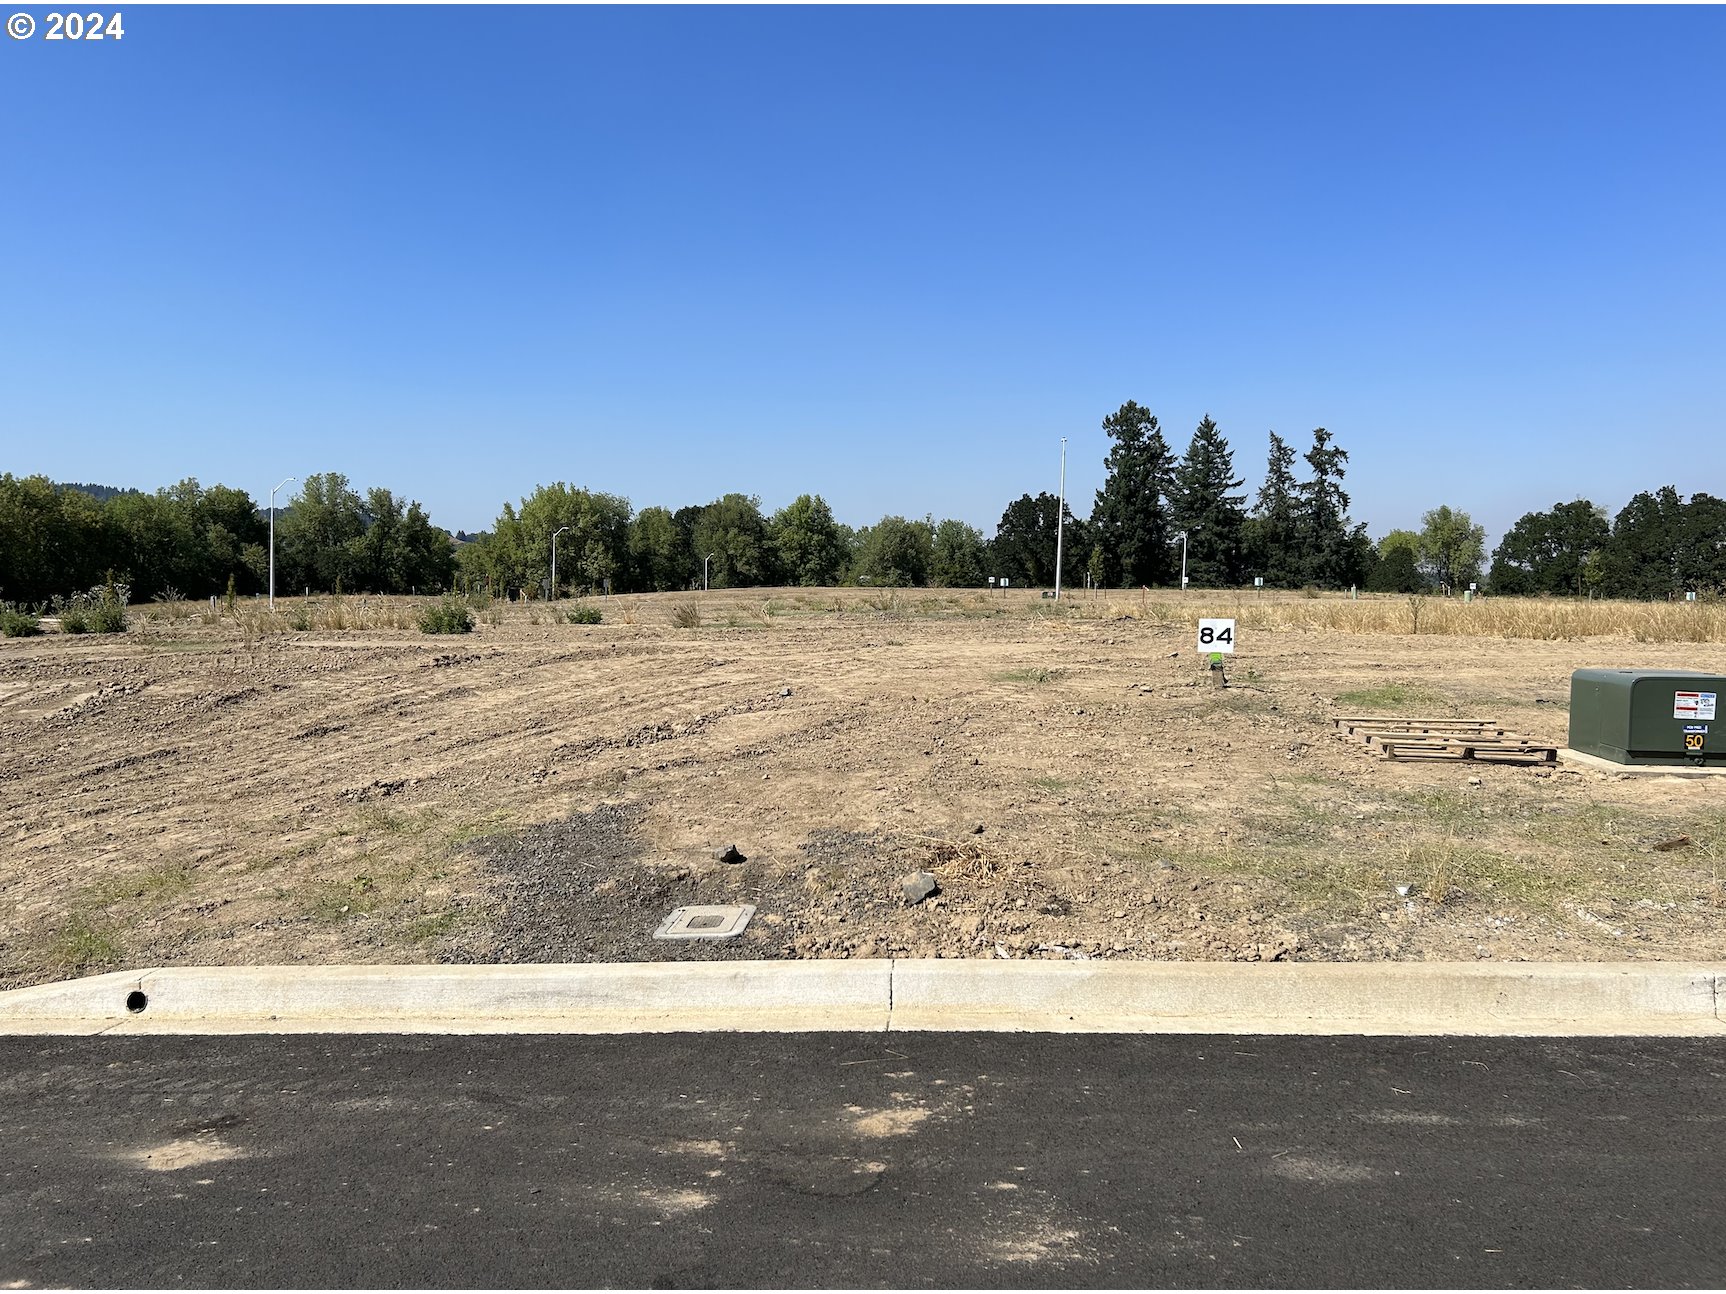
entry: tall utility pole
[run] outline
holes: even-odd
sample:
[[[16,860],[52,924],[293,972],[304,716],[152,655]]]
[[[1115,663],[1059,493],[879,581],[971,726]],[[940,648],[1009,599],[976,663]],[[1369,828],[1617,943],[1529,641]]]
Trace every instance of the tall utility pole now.
[[[557,536],[572,528],[566,525],[558,528],[553,532],[551,540],[551,577],[550,600],[555,603],[558,599],[557,568]]]
[[[275,516],[275,495],[284,485],[297,480],[291,476],[286,478],[270,491],[269,575],[269,607],[273,612],[274,606],[275,563],[274,546]]]
[[[1181,541],[1183,549],[1181,581],[1180,586],[1182,592],[1186,590],[1188,582],[1187,570],[1188,560],[1188,532],[1184,530],[1177,533],[1175,537]]]
[[[1064,520],[1065,456],[1067,438],[1062,437],[1061,444],[1060,490],[1057,518],[1057,547],[1054,594],[1057,601],[1061,598],[1061,584]]]

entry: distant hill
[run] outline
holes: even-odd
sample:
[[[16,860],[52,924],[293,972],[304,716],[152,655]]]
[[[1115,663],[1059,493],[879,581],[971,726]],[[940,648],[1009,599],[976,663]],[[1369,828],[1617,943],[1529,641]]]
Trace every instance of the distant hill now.
[[[130,494],[142,494],[140,490],[130,487],[123,488],[97,484],[55,482],[55,489],[81,492],[91,496],[101,503],[116,496]]]
[[[458,544],[467,544],[490,538],[490,532],[477,532],[471,533],[461,530],[454,532],[453,539]]]

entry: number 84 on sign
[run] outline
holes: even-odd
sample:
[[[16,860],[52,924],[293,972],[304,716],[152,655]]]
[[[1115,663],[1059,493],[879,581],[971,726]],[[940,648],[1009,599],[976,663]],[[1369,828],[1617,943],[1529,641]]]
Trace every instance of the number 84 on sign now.
[[[1202,618],[1198,623],[1197,650],[1201,653],[1234,653],[1236,640],[1236,623],[1234,619]]]

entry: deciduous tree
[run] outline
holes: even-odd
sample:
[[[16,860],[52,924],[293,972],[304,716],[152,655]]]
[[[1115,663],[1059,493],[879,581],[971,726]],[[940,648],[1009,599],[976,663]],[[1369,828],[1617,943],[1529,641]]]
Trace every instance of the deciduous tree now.
[[[1010,578],[1016,584],[1045,587],[1053,585],[1057,545],[1057,519],[1061,514],[1059,497],[1043,491],[1034,498],[1027,494],[1007,506],[988,549],[993,568],[987,573]],[[1092,531],[1074,519],[1069,506],[1064,515],[1065,534],[1061,538],[1063,583],[1071,587],[1076,579],[1082,580],[1086,552],[1097,542]]]
[[[1510,528],[1494,551],[1489,576],[1490,589],[1499,594],[1581,595],[1587,588],[1585,575],[1591,558],[1608,543],[1612,535],[1604,511],[1585,499],[1556,504],[1550,511],[1526,513]]]
[[[777,559],[777,565],[786,583],[809,587],[837,584],[847,556],[830,507],[821,496],[804,494],[776,513],[768,523],[768,534]]]
[[[940,522],[934,527],[933,544],[928,583],[933,587],[967,588],[984,586],[987,580],[985,539],[980,530],[962,521],[949,519]]]
[[[856,559],[858,581],[901,588],[927,584],[933,553],[934,527],[930,521],[911,521],[899,516],[886,516],[865,532],[861,539]]]
[[[641,510],[629,524],[628,543],[633,589],[660,592],[689,588],[694,579],[688,537],[668,509],[661,507],[649,507]]]
[[[1423,527],[1419,537],[1420,564],[1422,572],[1433,583],[1453,593],[1469,583],[1478,581],[1484,554],[1484,528],[1474,523],[1468,513],[1442,505],[1423,514]]]
[[[775,558],[768,540],[766,522],[761,513],[758,498],[731,492],[703,508],[693,527],[693,557],[698,566],[706,554],[713,554],[709,575],[710,586],[721,588],[754,586],[773,582]]]

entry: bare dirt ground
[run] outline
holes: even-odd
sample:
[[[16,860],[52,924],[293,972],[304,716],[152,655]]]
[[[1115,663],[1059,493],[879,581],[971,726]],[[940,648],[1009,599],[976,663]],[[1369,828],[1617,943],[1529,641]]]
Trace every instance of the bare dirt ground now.
[[[920,956],[1184,959],[1719,959],[1726,956],[1726,782],[1461,763],[1394,764],[1332,730],[1331,716],[1359,710],[1495,717],[1534,737],[1563,744],[1570,671],[1592,665],[1726,670],[1721,648],[1596,639],[1556,642],[1280,629],[1245,632],[1227,690],[1213,689],[1190,640],[1204,597],[1131,620],[1079,600],[1063,614],[1024,596],[754,592],[605,599],[602,625],[551,624],[543,608],[508,607],[465,637],[429,637],[409,628],[245,636],[232,624],[136,615],[125,638],[47,636],[0,645],[0,988],[108,968],[184,963]],[[750,901],[760,910],[743,938],[721,943],[656,943],[650,933],[676,905]],[[937,875],[941,893],[911,907],[896,882],[917,867]],[[673,608],[694,602],[705,623],[674,628]],[[714,858],[732,843],[747,861]]]

